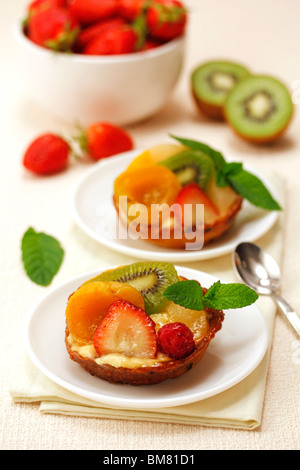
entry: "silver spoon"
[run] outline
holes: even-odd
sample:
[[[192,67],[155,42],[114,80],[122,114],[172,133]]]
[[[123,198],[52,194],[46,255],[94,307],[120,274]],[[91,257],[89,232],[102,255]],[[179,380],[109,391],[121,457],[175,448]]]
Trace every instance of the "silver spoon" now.
[[[300,337],[300,318],[292,308],[277,292],[280,285],[280,270],[276,262],[271,256],[256,245],[248,242],[238,244],[233,254],[233,264],[237,274],[240,279],[259,294],[271,296],[276,302],[282,312],[298,334]]]

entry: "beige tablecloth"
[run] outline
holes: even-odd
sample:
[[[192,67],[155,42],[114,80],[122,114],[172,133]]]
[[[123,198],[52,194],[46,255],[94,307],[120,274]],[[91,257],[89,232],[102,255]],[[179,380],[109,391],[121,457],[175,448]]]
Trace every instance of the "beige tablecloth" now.
[[[274,307],[270,299],[260,299],[260,308],[269,320],[273,341],[266,357],[254,373],[234,388],[201,403],[170,411],[160,410],[156,416],[147,412],[131,418],[124,409],[124,416],[112,418],[112,411],[102,407],[103,418],[93,417],[98,408],[83,405],[89,417],[80,414],[82,406],[61,404],[60,399],[68,398],[32,366],[24,352],[24,327],[29,310],[46,292],[44,288],[35,285],[25,276],[20,257],[20,243],[23,233],[31,226],[56,236],[66,248],[66,255],[61,269],[52,284],[52,288],[80,273],[133,261],[128,257],[112,252],[92,241],[75,226],[70,214],[70,192],[86,167],[75,160],[68,171],[51,178],[34,178],[24,172],[20,163],[24,149],[35,136],[47,130],[67,134],[73,131],[73,125],[59,121],[28,101],[19,86],[22,77],[16,68],[15,46],[11,33],[12,26],[26,0],[17,0],[1,4],[0,27],[1,43],[1,124],[0,193],[1,199],[0,264],[1,268],[0,391],[0,449],[163,449],[238,449],[299,449],[299,340],[281,314],[277,314],[274,322]],[[286,182],[286,196],[282,231],[272,230],[258,242],[280,258],[280,248],[274,249],[275,239],[282,236],[282,295],[300,312],[300,300],[298,283],[300,251],[299,239],[300,187],[299,182],[300,162],[299,104],[295,103],[295,117],[285,137],[274,146],[256,147],[239,140],[226,125],[208,121],[198,114],[191,99],[188,82],[190,72],[199,62],[213,58],[223,57],[243,62],[255,71],[280,76],[292,89],[300,78],[299,45],[299,25],[300,5],[298,1],[272,2],[265,0],[246,2],[211,0],[187,0],[191,13],[186,62],[181,79],[170,102],[157,116],[128,128],[139,148],[166,141],[167,134],[171,133],[201,140],[221,150],[224,154],[253,166],[268,176],[276,174]],[[210,260],[190,263],[190,267],[217,274],[223,279],[231,280],[230,256],[222,256],[213,266]],[[10,392],[18,399],[42,399],[41,403],[15,403]],[[233,391],[239,395],[239,402],[233,400]],[[73,416],[62,415],[62,411]]]

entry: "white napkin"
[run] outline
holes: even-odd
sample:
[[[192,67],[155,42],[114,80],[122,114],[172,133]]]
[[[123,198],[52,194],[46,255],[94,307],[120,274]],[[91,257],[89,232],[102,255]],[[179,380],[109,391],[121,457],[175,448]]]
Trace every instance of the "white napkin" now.
[[[57,385],[40,372],[25,355],[14,376],[14,381],[10,389],[11,397],[15,403],[40,402],[40,413],[54,413],[73,416],[81,416],[112,419],[123,419],[172,423],[179,423],[196,425],[222,427],[251,430],[257,428],[261,422],[267,373],[276,311],[276,307],[272,300],[266,297],[260,297],[257,304],[267,323],[269,334],[269,346],[264,358],[255,370],[241,382],[227,390],[212,397],[195,403],[168,408],[133,410],[98,403],[78,396]],[[96,268],[92,263],[95,246],[78,228],[71,230],[70,238],[65,243],[69,256],[66,268],[74,277],[74,267],[70,262],[73,252],[78,271],[78,266],[84,267],[88,270]],[[187,266],[212,274],[227,282],[237,282],[232,267],[231,256],[227,255],[216,259],[192,263]],[[272,229],[256,242],[266,250],[280,263],[282,255],[283,227],[283,213]],[[115,253],[106,252],[103,264],[111,265],[122,264],[123,257]],[[277,190],[280,203],[284,206],[284,185],[281,178],[273,176],[272,181]]]

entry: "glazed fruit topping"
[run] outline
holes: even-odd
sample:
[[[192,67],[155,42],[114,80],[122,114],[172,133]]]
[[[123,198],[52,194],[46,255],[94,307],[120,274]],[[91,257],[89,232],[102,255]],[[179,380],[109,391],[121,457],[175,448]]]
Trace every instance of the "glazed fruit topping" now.
[[[163,353],[174,359],[178,360],[183,358],[191,354],[195,349],[195,342],[191,331],[184,323],[178,322],[173,323],[169,323],[161,327],[158,332],[158,340],[159,346]]]
[[[195,226],[202,222],[201,217],[201,212],[197,217],[197,205],[204,205],[204,221],[207,223],[212,223],[217,218],[219,214],[218,210],[210,199],[200,187],[197,183],[189,183],[181,190],[179,194],[176,202],[180,205],[182,209],[181,213],[184,215],[183,219],[183,223],[187,226]],[[185,208],[186,205],[191,205],[191,212],[187,212]]]
[[[143,309],[137,307],[129,302],[121,300],[117,300],[110,305],[106,314],[103,320],[100,324],[94,336],[94,346],[96,351],[99,356],[115,353],[123,354],[130,357],[145,358],[155,358],[157,351],[157,341],[155,328],[155,324]]]
[[[138,307],[144,309],[144,301],[142,296],[137,289],[125,283],[113,282],[102,282],[98,281],[84,284],[73,293],[69,299],[66,310],[66,314],[69,330],[73,337],[76,341],[88,344],[92,344],[94,335],[99,325],[105,316],[111,304],[118,300],[125,300]]]

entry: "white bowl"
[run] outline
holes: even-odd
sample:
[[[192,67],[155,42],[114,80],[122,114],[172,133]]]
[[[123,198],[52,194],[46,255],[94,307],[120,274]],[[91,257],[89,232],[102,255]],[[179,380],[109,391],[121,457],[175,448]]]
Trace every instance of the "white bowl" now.
[[[84,125],[101,120],[109,121],[118,125],[125,125],[145,119],[159,111],[168,100],[179,78],[184,60],[185,41],[184,37],[180,38],[148,51],[116,56],[86,56],[78,54],[56,53],[38,46],[29,40],[23,33],[20,21],[15,30],[19,52],[20,78],[24,86],[24,90],[27,96],[52,114],[71,122],[78,121]]]

